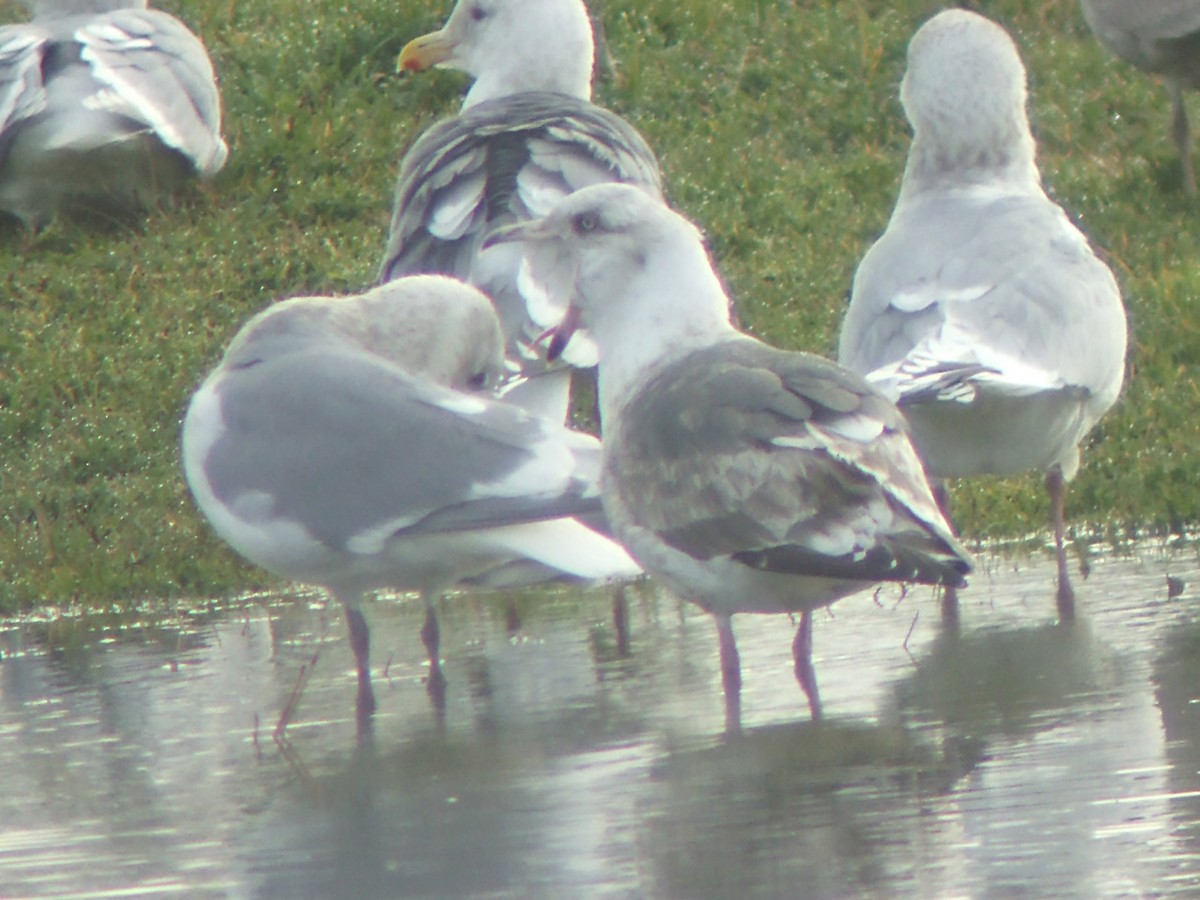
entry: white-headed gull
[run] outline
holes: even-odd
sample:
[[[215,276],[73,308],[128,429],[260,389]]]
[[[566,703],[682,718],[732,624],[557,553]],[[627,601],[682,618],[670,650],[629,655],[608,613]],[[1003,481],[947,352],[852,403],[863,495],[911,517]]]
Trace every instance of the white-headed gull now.
[[[1172,132],[1182,163],[1183,182],[1188,193],[1194,195],[1197,189],[1191,154],[1191,133],[1184,100],[1184,90],[1200,88],[1200,4],[1192,0],[1081,0],[1084,17],[1095,36],[1113,53],[1142,70],[1163,77],[1169,90],[1172,104]]]
[[[553,295],[569,298],[569,309],[550,346],[551,356],[581,323],[590,329],[599,350],[599,397],[604,431],[602,487],[605,510],[615,534],[652,577],[712,613],[717,623],[728,723],[735,728],[740,718],[740,667],[730,619],[735,612],[802,613],[794,645],[795,670],[816,718],[821,708],[811,662],[812,611],[881,580],[961,584],[970,562],[938,510],[897,408],[861,378],[818,356],[775,349],[736,330],[730,320],[730,305],[694,225],[644,193],[624,185],[601,185],[577,191],[544,219],[512,227],[492,240],[519,241],[525,246],[527,276]]]
[[[289,579],[326,586],[345,607],[358,671],[360,722],[376,706],[370,685],[367,626],[359,605],[365,591],[387,587],[420,592],[428,609],[423,637],[431,658],[430,692],[440,706],[442,691],[433,600],[441,592],[463,584],[507,587],[563,578],[594,580],[635,576],[640,570],[620,546],[573,518],[598,513],[599,444],[595,439],[488,396],[502,365],[500,330],[489,301],[476,289],[445,276],[410,276],[353,297],[301,297],[276,304],[246,323],[191,401],[183,426],[184,471],[198,505],[221,537],[250,561]]]
[[[46,224],[59,212],[95,217],[122,217],[151,206],[193,177],[212,177],[224,164],[228,151],[220,133],[220,100],[211,62],[201,41],[179,20],[163,12],[147,9],[146,0],[27,0],[34,14],[31,22],[0,27],[0,206],[35,229]]]
[[[1073,616],[1074,602],[1063,545],[1064,486],[1078,471],[1080,442],[1117,398],[1123,379],[1127,324],[1117,283],[1078,229],[1042,190],[1026,110],[1026,74],[1014,43],[1001,27],[972,12],[951,9],[926,22],[912,39],[900,95],[914,134],[895,210],[885,232],[858,267],[840,340],[839,362],[883,389],[903,409],[931,479],[1044,470],[1058,551],[1058,609],[1063,620]],[[955,591],[947,591],[944,608],[949,620],[957,615]]]
[[[563,197],[578,188],[601,182],[619,181],[635,184],[655,197],[662,197],[661,176],[656,158],[639,133],[621,117],[590,102],[594,35],[582,0],[459,0],[442,30],[412,40],[400,54],[399,67],[412,72],[439,65],[461,69],[474,78],[460,114],[436,124],[418,139],[402,160],[390,230],[379,281],[419,272],[437,272],[455,276],[480,286],[494,301],[505,335],[507,364],[528,377],[505,396],[545,416],[563,421],[568,411],[570,370],[561,366],[547,370],[544,349],[536,345],[536,337],[561,318],[563,310],[518,280],[519,252],[508,245],[483,249],[483,241],[495,227],[544,215]],[[582,333],[564,355],[572,366],[595,366],[595,350]]]

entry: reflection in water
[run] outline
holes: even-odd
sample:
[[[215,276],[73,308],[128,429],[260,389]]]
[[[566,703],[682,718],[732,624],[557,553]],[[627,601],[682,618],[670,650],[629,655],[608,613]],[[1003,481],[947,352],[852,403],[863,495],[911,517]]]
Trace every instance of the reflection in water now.
[[[632,835],[611,827],[631,820],[636,791],[613,790],[613,785],[646,768],[642,750],[620,745],[568,755],[547,754],[547,745],[529,735],[527,739],[460,742],[429,736],[385,752],[376,741],[352,752],[349,764],[319,776],[289,798],[285,828],[264,830],[265,843],[250,850],[259,863],[254,873],[264,895],[286,897],[309,896],[471,896],[499,892],[538,896],[539,888],[565,896],[621,884],[630,889],[637,885],[637,872],[611,866],[610,861],[631,857]]]
[[[546,592],[514,598],[524,627],[509,636],[503,597],[454,597],[442,607],[448,702],[444,723],[434,717],[424,693],[419,604],[380,601],[370,612],[381,664],[376,674],[380,710],[371,736],[357,740],[353,715],[354,671],[337,612],[310,598],[273,598],[156,626],[89,621],[0,625],[0,896],[379,897],[777,897],[1194,894],[1200,885],[1200,632],[1187,619],[1195,597],[1166,598],[1163,555],[1147,549],[1137,558],[1096,558],[1080,597],[1088,615],[1069,629],[1044,624],[1054,572],[1047,561],[998,563],[964,595],[962,635],[942,635],[930,595],[850,598],[817,624],[828,722],[807,722],[779,617],[745,617],[738,625],[746,677],[743,734],[725,737],[713,628],[705,615],[648,589],[631,592],[631,648],[621,653],[612,630],[609,593]],[[299,670],[316,652],[319,658],[283,747],[268,737]],[[1194,560],[1175,555],[1170,569],[1193,577]]]
[[[1139,803],[1130,799],[1157,789],[1147,783],[1146,773],[1161,749],[1145,692],[1131,691],[1123,672],[1122,656],[1095,639],[1094,631],[1083,620],[1071,624],[939,638],[913,675],[897,685],[897,700],[907,720],[946,734],[950,742],[973,744],[983,760],[970,781],[970,790],[945,810],[961,820],[968,867],[984,867],[994,885],[1018,888],[1033,870],[1050,883],[1072,883],[1088,897],[1112,888],[1129,863],[1123,859],[1118,873],[1109,873],[1095,838],[1106,831],[1111,840],[1148,838],[1140,827],[1121,833],[1135,822],[1160,815],[1153,802]],[[984,805],[974,802],[981,791],[992,799]],[[1099,785],[1096,773],[1108,773]]]
[[[1200,893],[1200,878],[1196,874],[1200,866],[1200,615],[1194,615],[1190,624],[1167,635],[1155,667],[1158,702],[1165,739],[1165,753],[1167,761],[1167,781],[1172,822],[1171,832],[1179,846],[1175,884]]]
[[[941,722],[961,735],[1001,734],[1009,737],[1042,730],[1072,717],[1079,702],[1098,704],[1119,685],[1121,658],[1097,641],[1092,624],[1082,620],[1071,623],[973,632],[965,635],[949,632],[941,634],[918,662],[914,673],[896,685],[896,702],[907,714],[929,722]]]
[[[655,767],[654,776],[665,794],[643,826],[654,836],[646,845],[654,863],[654,895],[676,897],[743,896],[749,891],[766,896],[834,896],[900,892],[936,895],[949,886],[942,860],[928,859],[926,845],[937,842],[941,823],[922,814],[928,797],[961,773],[958,764],[919,742],[912,733],[898,727],[833,723],[772,726],[732,737],[717,746],[674,750]],[[747,872],[754,872],[754,883],[747,884]]]

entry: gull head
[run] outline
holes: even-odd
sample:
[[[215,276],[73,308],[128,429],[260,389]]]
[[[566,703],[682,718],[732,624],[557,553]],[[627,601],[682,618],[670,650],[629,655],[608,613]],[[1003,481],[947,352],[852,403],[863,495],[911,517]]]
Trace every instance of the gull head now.
[[[296,297],[276,303],[249,321],[230,344],[221,366],[228,368],[247,367],[268,358],[329,345],[348,345],[389,362],[410,373],[459,390],[482,390],[495,388],[503,371],[503,339],[491,301],[477,289],[455,279],[438,275],[415,275],[394,280],[358,295]]]
[[[410,372],[459,390],[489,390],[496,387],[504,370],[503,359],[504,341],[500,324],[490,299],[475,287],[453,278],[439,275],[415,275],[396,279],[359,295],[354,309],[347,308],[352,319],[353,332],[364,348],[391,361]]]
[[[586,328],[595,338],[603,358],[607,353],[604,347],[656,335],[666,342],[685,333],[729,325],[729,303],[707,256],[701,234],[692,223],[637,187],[614,182],[580,189],[563,200],[544,218],[510,226],[496,233],[489,242],[522,241],[524,248],[522,279],[536,284],[557,304],[566,309],[566,316],[551,338],[550,358],[563,349],[577,327]]]
[[[442,29],[411,40],[402,50],[396,66],[402,71],[421,71],[436,65],[462,70],[475,79],[464,103],[464,109],[483,101],[523,92],[550,91],[590,100],[594,47],[590,21],[582,0],[459,0]]]
[[[905,180],[949,178],[976,171],[1004,178],[1037,178],[1033,142],[1026,113],[1026,73],[1015,44],[1005,30],[987,18],[962,9],[951,9],[934,16],[919,29],[909,44],[907,70],[901,85],[901,101],[915,134]]]

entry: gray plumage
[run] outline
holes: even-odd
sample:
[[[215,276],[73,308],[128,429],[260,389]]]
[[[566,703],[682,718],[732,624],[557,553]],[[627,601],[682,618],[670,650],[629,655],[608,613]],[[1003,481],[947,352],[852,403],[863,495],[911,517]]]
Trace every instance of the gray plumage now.
[[[193,177],[212,177],[224,164],[228,150],[220,134],[220,100],[211,63],[202,42],[176,18],[137,2],[46,0],[33,4],[33,21],[0,28],[0,206],[33,227],[41,227],[60,212],[101,217],[123,216],[153,205]]]
[[[354,297],[297,298],[275,305],[246,324],[189,404],[182,439],[185,475],[199,506],[221,536],[246,558],[286,578],[327,586],[346,608],[359,674],[359,710],[365,716],[375,707],[369,676],[367,627],[359,606],[363,592],[386,587],[420,592],[428,607],[425,640],[430,653],[431,693],[440,701],[436,619],[431,602],[442,592],[461,584],[514,585],[566,578],[586,581],[637,575],[638,569],[621,548],[573,518],[598,512],[599,443],[489,396],[501,370],[499,327],[488,298],[466,284],[440,276],[411,276]]]
[[[381,283],[403,274],[431,271],[466,279],[472,275],[485,237],[496,227],[546,215],[561,198],[579,188],[603,181],[621,181],[638,184],[661,197],[663,181],[654,155],[640,134],[622,118],[587,101],[563,94],[531,92],[488,101],[442,121],[423,133],[403,157],[396,188],[393,217],[379,277]]]
[[[1073,599],[1063,553],[1063,486],[1079,469],[1079,444],[1118,397],[1123,378],[1127,323],[1116,281],[1060,207],[1045,195],[1035,161],[1035,147],[1025,110],[1025,71],[1014,43],[998,25],[965,10],[948,10],[928,21],[912,39],[901,95],[914,135],[898,199],[886,231],[866,254],[856,273],[839,344],[838,361],[878,386],[904,409],[929,476],[937,479],[1038,470],[1047,473],[1059,554],[1059,610],[1064,619],[1073,614]],[[945,611],[956,616],[952,591]]]
[[[1191,154],[1191,130],[1184,100],[1184,89],[1200,89],[1200,4],[1192,0],[1081,0],[1084,16],[1092,32],[1111,52],[1145,72],[1161,76],[1168,86],[1172,103],[1172,132],[1181,160],[1185,190],[1194,195],[1197,189]]]
[[[1079,469],[1078,443],[1116,400],[1122,381],[1125,338],[1123,311],[1115,280],[1065,214],[1042,194],[944,191],[911,198],[898,206],[887,230],[861,261],[840,338],[839,363],[870,378],[900,403],[913,425],[914,440],[931,474],[940,478],[1013,473],[1059,465],[1069,479]],[[1087,335],[1087,340],[1070,340],[1070,335]]]
[[[606,181],[635,183],[657,197],[662,195],[661,176],[653,153],[635,129],[618,116],[589,102],[561,94],[528,93],[487,101],[433,127],[417,141],[402,161],[391,229],[379,281],[417,272],[436,272],[455,276],[476,284],[492,298],[506,338],[506,357],[528,376],[541,371],[544,354],[534,346],[553,314],[532,319],[506,248],[493,248],[484,257],[483,242],[496,228],[547,214],[561,198],[580,188]]]
[[[405,374],[389,363],[364,356],[357,347],[332,344],[255,360],[230,370],[231,375],[217,389],[227,433],[211,447],[204,463],[216,497],[231,507],[260,492],[271,498],[271,516],[302,524],[320,544],[337,551],[351,551],[356,541],[385,525],[390,537],[469,530],[595,512],[600,500],[586,471],[542,494],[475,498],[478,485],[498,483],[530,461],[545,424],[504,404],[490,403],[469,417],[457,413],[457,400],[448,389]],[[424,585],[388,579],[391,586],[417,588]]]
[[[535,342],[563,312],[521,280],[518,254],[506,245],[484,249],[485,238],[497,228],[547,214],[565,195],[592,184],[613,181],[635,184],[656,198],[662,198],[662,179],[656,157],[640,134],[623,118],[590,102],[592,35],[585,7],[577,0],[538,0],[522,3],[500,0],[476,21],[471,3],[459,2],[443,30],[413,40],[401,54],[401,67],[417,71],[435,63],[463,68],[476,79],[459,115],[436,124],[417,140],[403,158],[395,194],[393,217],[378,280],[431,271],[464,278],[491,296],[502,325],[510,368],[529,379],[507,397],[552,418],[566,415],[568,371],[548,374],[544,351]],[[572,365],[594,366],[594,350],[582,334],[564,356]]]
[[[603,430],[603,504],[614,533],[652,576],[717,618],[729,724],[736,728],[740,712],[740,667],[729,618],[738,612],[801,612],[794,650],[797,674],[816,717],[821,711],[811,664],[812,610],[881,580],[960,584],[971,563],[939,512],[897,408],[861,378],[817,357],[774,349],[737,331],[730,322],[730,305],[694,226],[652,198],[625,184],[587,187],[568,197],[546,218],[510,227],[492,240],[522,242],[529,277],[549,291],[567,294],[571,306],[551,346],[552,355],[578,323],[590,329],[600,351],[599,388]]]
[[[870,582],[885,580],[960,584],[966,565],[930,507],[921,506],[925,485],[911,458],[903,420],[894,405],[849,372],[819,357],[775,349],[752,339],[735,337],[694,351],[654,372],[608,434],[613,501],[628,519],[655,533],[664,543],[701,562],[726,556],[759,572]],[[804,607],[803,591],[796,590],[793,605],[764,605],[762,612]],[[756,600],[745,596],[735,601],[739,610],[752,608]]]

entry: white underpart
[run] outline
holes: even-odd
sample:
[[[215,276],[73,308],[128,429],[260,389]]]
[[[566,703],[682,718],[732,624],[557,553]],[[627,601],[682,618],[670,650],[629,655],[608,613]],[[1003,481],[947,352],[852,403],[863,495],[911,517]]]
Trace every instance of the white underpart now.
[[[620,545],[574,520],[558,519],[548,521],[495,529],[491,533],[496,543],[510,550],[516,558],[523,556],[584,579],[609,579],[634,577],[640,573],[640,568]]]
[[[220,410],[220,399],[212,381],[205,384],[195,396],[188,410],[183,438],[183,456],[187,480],[198,505],[219,535],[239,553],[258,565],[277,573],[286,573],[307,567],[328,554],[328,550],[300,523],[271,515],[271,501],[267,495],[254,492],[243,494],[229,507],[215,495],[202,465],[225,429]]]

